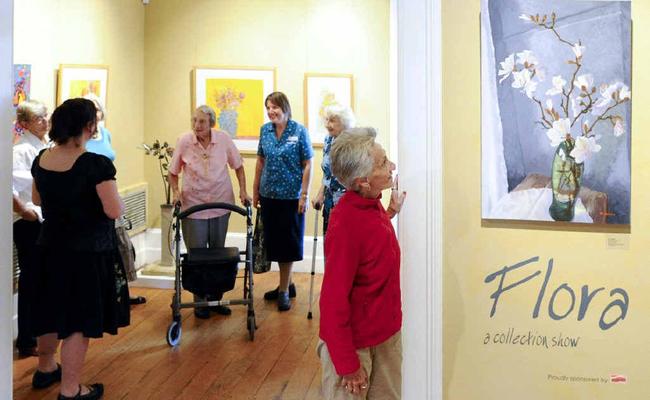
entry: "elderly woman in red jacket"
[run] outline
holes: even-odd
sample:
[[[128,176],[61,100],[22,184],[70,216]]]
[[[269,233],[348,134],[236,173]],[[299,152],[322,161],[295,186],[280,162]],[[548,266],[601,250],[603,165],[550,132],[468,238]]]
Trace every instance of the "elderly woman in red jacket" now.
[[[371,399],[399,399],[401,395],[401,327],[402,319],[400,285],[400,249],[390,219],[401,207],[405,193],[393,197],[387,211],[381,203],[381,192],[395,185],[392,174],[396,166],[387,157],[383,147],[374,141],[373,128],[357,128],[340,134],[331,150],[331,165],[333,173],[347,190],[331,214],[325,245],[326,265],[320,300],[321,319],[319,352],[323,369],[322,386],[326,399],[366,398]]]

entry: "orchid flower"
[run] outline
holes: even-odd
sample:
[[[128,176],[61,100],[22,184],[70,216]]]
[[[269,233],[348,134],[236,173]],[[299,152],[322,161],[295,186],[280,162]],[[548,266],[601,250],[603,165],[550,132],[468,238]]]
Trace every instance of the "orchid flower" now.
[[[515,55],[514,53],[509,56],[502,62],[500,62],[501,69],[498,72],[498,76],[503,76],[499,81],[499,83],[501,83],[509,77],[511,73],[515,70]]]
[[[620,117],[619,117],[615,119],[614,127],[613,131],[615,136],[618,137],[624,134],[625,132],[625,125],[622,118]]]
[[[530,15],[522,14],[519,17],[519,19],[529,22],[533,21],[532,20],[531,16]]]
[[[567,135],[570,135],[571,123],[570,119],[566,118],[562,118],[564,119],[557,120],[553,122],[552,128],[547,130],[546,134],[550,141],[550,145],[553,147],[559,146],[562,142],[566,140]]]
[[[521,64],[522,65],[526,68],[530,68],[532,66],[536,65],[538,62],[537,58],[534,55],[531,50],[524,50],[524,51],[517,53],[517,64]]]
[[[581,46],[579,43],[575,43],[572,49],[576,57],[577,58],[581,58],[586,48],[585,46]]]
[[[594,136],[587,137],[581,136],[576,139],[574,149],[570,152],[570,156],[575,159],[576,163],[580,164],[591,157],[593,153],[599,152],[601,149],[601,145],[597,144]]]
[[[590,74],[585,74],[577,77],[574,83],[574,86],[580,89],[584,92],[588,92],[591,88],[593,85],[593,76]]]
[[[559,94],[561,94],[563,90],[564,84],[565,86],[567,82],[561,77],[563,76],[557,75],[559,76],[554,76],[552,81],[553,85],[552,89],[547,90],[546,95],[551,96]]]

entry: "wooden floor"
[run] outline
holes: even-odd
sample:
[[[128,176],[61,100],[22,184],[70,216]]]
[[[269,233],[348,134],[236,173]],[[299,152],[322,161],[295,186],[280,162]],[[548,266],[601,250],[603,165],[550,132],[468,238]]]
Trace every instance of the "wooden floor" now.
[[[132,307],[131,325],[114,336],[107,335],[102,339],[91,341],[83,373],[83,382],[104,382],[106,393],[103,399],[185,399],[189,400],[210,399],[261,399],[265,400],[320,399],[320,363],[315,351],[318,340],[318,298],[322,276],[316,275],[314,293],[313,320],[307,320],[310,274],[294,274],[298,295],[290,312],[279,313],[275,302],[266,302],[262,299],[263,293],[277,286],[278,275],[275,271],[262,275],[255,275],[255,306],[258,329],[253,342],[249,341],[246,326],[246,307],[232,305],[233,315],[225,317],[214,314],[207,320],[195,319],[191,309],[183,309],[182,340],[175,350],[166,345],[165,336],[171,317],[170,305],[172,290],[147,289],[133,288],[132,294],[145,296],[148,303]],[[38,362],[35,358],[14,360],[14,399],[56,399],[58,385],[39,391],[31,389],[31,378]],[[226,294],[226,298],[243,297],[240,278],[236,289]],[[183,292],[184,301],[190,301],[190,294]]]

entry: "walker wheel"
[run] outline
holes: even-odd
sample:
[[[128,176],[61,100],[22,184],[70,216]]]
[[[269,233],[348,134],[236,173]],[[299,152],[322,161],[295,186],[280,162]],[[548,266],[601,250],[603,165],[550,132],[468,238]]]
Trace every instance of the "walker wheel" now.
[[[181,325],[180,321],[173,321],[169,326],[167,333],[166,338],[168,345],[173,347],[177,346],[180,342],[182,331]]]
[[[254,337],[256,328],[255,317],[253,316],[248,316],[247,321],[247,328],[249,332],[249,339],[254,342]]]

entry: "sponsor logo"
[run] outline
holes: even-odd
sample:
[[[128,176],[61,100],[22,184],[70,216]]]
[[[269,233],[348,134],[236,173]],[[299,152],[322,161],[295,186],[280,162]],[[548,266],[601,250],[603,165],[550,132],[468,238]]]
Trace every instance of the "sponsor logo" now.
[[[626,384],[627,382],[627,378],[625,375],[617,374],[610,374],[610,381],[615,384]]]

